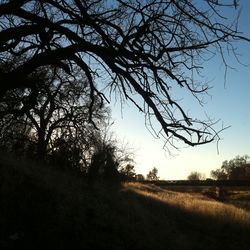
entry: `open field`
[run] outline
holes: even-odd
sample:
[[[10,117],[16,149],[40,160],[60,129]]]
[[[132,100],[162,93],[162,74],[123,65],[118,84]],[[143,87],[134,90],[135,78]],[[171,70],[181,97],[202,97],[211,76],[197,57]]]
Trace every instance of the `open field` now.
[[[227,203],[231,204],[237,207],[243,208],[249,211],[250,213],[250,187],[248,190],[244,190],[240,189],[240,190],[235,189],[229,190],[227,195],[225,197],[224,202]]]
[[[184,186],[178,185],[164,186],[158,185],[163,189],[192,194],[196,194],[199,193],[204,195],[215,200],[221,201],[222,202],[226,204],[231,204],[237,207],[245,209],[249,211],[250,211],[250,186],[225,186],[221,187],[209,186],[187,186],[189,185]]]
[[[163,250],[174,250],[178,249],[193,250],[199,249],[206,250],[224,249],[229,250],[249,250],[250,242],[250,212],[246,210],[214,199],[201,192],[177,190],[172,190],[151,184],[131,183],[124,183],[120,185],[110,185],[98,183],[89,186],[81,176],[68,172],[62,172],[48,167],[19,162],[17,166],[14,160],[6,163],[0,163],[0,249],[39,249],[91,249],[124,250],[128,249]],[[238,200],[246,195],[242,190],[230,192],[230,200]]]
[[[223,188],[224,195],[223,200],[220,200],[215,197],[211,197],[211,191],[216,192],[217,190],[213,191],[214,187],[194,187],[190,186],[184,187],[180,186],[176,187],[162,187],[155,185],[136,183],[128,183],[124,185],[128,188],[131,188],[137,193],[151,198],[180,208],[197,214],[198,215],[205,215],[209,217],[213,217],[219,220],[234,222],[243,225],[250,225],[250,213],[244,208],[245,206],[249,207],[250,188],[246,187],[241,188],[235,187],[231,187]],[[237,206],[231,205],[234,201],[238,202]]]

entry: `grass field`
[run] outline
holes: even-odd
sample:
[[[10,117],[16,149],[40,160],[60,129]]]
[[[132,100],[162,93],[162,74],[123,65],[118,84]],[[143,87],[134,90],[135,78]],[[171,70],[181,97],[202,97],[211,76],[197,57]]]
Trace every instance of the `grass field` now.
[[[244,200],[248,203],[249,190],[234,190],[227,193],[228,201],[224,202],[216,200],[206,195],[205,189],[199,190],[185,188],[185,190],[169,189],[149,184],[131,183],[125,183],[116,186],[101,184],[87,185],[86,181],[80,176],[69,172],[63,172],[47,167],[19,161],[17,166],[15,159],[0,164],[0,249],[86,249],[106,249],[110,250],[129,249],[163,250],[179,249],[192,250],[200,249],[205,250],[209,249],[250,250],[250,214],[248,210],[228,203],[241,203],[244,197],[248,197]]]
[[[160,201],[165,204],[177,207],[186,211],[197,215],[201,215],[217,219],[218,220],[225,221],[242,225],[250,225],[250,213],[244,208],[246,204],[245,205],[246,200],[249,207],[249,201],[248,201],[250,193],[249,188],[243,187],[243,188],[227,187],[226,190],[231,190],[226,192],[223,198],[223,201],[218,199],[210,197],[211,187],[173,187],[163,188],[156,185],[144,185],[140,183],[126,183],[124,187],[131,188],[135,192],[141,195]],[[238,201],[237,206],[232,205],[234,201]],[[186,191],[176,191],[181,189]],[[226,188],[223,188],[224,193]]]
[[[203,195],[213,199],[216,200],[220,201],[226,204],[231,204],[237,207],[245,209],[249,211],[250,211],[250,186],[227,186],[219,188],[218,187],[208,186],[184,186],[176,185],[167,186],[161,185],[159,186],[163,189],[170,190],[177,192],[187,193],[192,194],[203,194]]]
[[[250,213],[250,187],[244,187],[246,188],[241,187],[241,188],[236,187],[232,187],[232,188],[225,189],[227,190],[227,194],[226,194],[223,202],[234,205],[234,206],[248,210]]]

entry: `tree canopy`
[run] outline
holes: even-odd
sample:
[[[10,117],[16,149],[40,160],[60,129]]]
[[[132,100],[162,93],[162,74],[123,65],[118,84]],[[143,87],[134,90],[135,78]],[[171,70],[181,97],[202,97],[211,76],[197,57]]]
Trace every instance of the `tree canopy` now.
[[[158,169],[156,167],[153,167],[153,169],[149,171],[148,175],[147,173],[147,180],[154,181],[159,180],[158,173]]]
[[[37,100],[40,86],[35,84],[30,75],[39,68],[45,66],[58,67],[68,75],[72,75],[75,67],[80,68],[85,75],[89,86],[88,96],[92,99],[88,106],[89,112],[89,120],[93,121],[92,113],[97,94],[102,102],[109,101],[107,97],[107,91],[114,92],[121,102],[130,101],[145,115],[146,124],[156,136],[163,136],[167,142],[174,146],[176,139],[192,146],[208,143],[219,138],[214,126],[214,120],[204,120],[189,116],[186,110],[175,97],[175,90],[183,89],[201,101],[201,97],[209,88],[207,83],[195,78],[201,72],[203,63],[211,56],[218,53],[227,69],[227,62],[224,54],[229,51],[235,56],[235,42],[239,40],[249,40],[241,35],[237,27],[237,19],[232,21],[222,14],[225,8],[234,8],[238,12],[237,1],[221,1],[207,0],[194,2],[186,0],[154,0],[146,1],[124,0],[88,0],[84,1],[76,0],[0,0],[0,45],[1,61],[8,61],[11,57],[21,56],[27,59],[18,63],[15,68],[0,69],[0,100],[10,89],[21,89],[25,88],[30,90],[26,104],[27,110]],[[160,131],[153,125],[156,120],[160,126]]]
[[[196,180],[204,180],[205,179],[205,175],[201,173],[196,171],[193,171],[188,175],[187,179],[191,181]]]
[[[223,162],[221,168],[211,171],[211,176],[216,179],[219,180],[250,180],[250,160],[249,162],[250,157],[247,155],[243,155],[245,156],[237,156],[234,158],[228,161],[227,160]]]
[[[92,99],[87,94],[89,86],[84,77],[76,71],[74,76],[65,75],[60,68],[49,68],[44,66],[38,71],[33,72],[32,77],[39,88],[36,103],[28,109],[24,108],[28,91],[19,89],[9,90],[2,100],[0,108],[0,112],[2,112],[2,118],[0,121],[0,147],[6,151],[25,156],[31,156],[44,161],[55,161],[60,165],[68,164],[74,166],[84,165],[86,167],[90,160],[91,155],[96,147],[96,141],[101,137],[100,132],[106,125],[110,113],[109,109],[96,100],[92,113],[93,124],[89,123],[88,118],[88,108]],[[94,124],[98,126],[100,130],[96,130]],[[6,67],[6,65],[1,65],[0,69]]]

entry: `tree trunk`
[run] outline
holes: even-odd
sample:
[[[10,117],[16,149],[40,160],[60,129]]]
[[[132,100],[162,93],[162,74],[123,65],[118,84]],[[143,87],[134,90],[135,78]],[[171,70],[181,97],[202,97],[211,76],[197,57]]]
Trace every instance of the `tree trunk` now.
[[[46,157],[47,147],[47,145],[45,137],[45,130],[44,128],[40,128],[39,132],[38,130],[38,135],[37,152],[37,158],[42,161],[45,161]]]

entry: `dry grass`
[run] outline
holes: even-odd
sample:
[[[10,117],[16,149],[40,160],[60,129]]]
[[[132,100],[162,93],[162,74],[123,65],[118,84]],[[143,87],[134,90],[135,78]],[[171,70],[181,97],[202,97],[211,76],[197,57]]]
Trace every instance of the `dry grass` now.
[[[250,187],[233,187],[231,188],[227,188],[226,190],[227,194],[225,197],[224,202],[231,204],[237,207],[242,208],[250,212]]]
[[[244,226],[250,226],[250,213],[244,209],[236,207],[233,205],[223,203],[207,197],[200,193],[186,193],[167,190],[157,186],[153,185],[147,185],[139,183],[124,183],[124,189],[132,190],[138,194],[163,203],[164,204],[176,207],[186,211],[195,215],[199,215],[209,217],[220,221],[233,223]],[[238,191],[238,192],[234,195],[238,197],[240,195]]]

